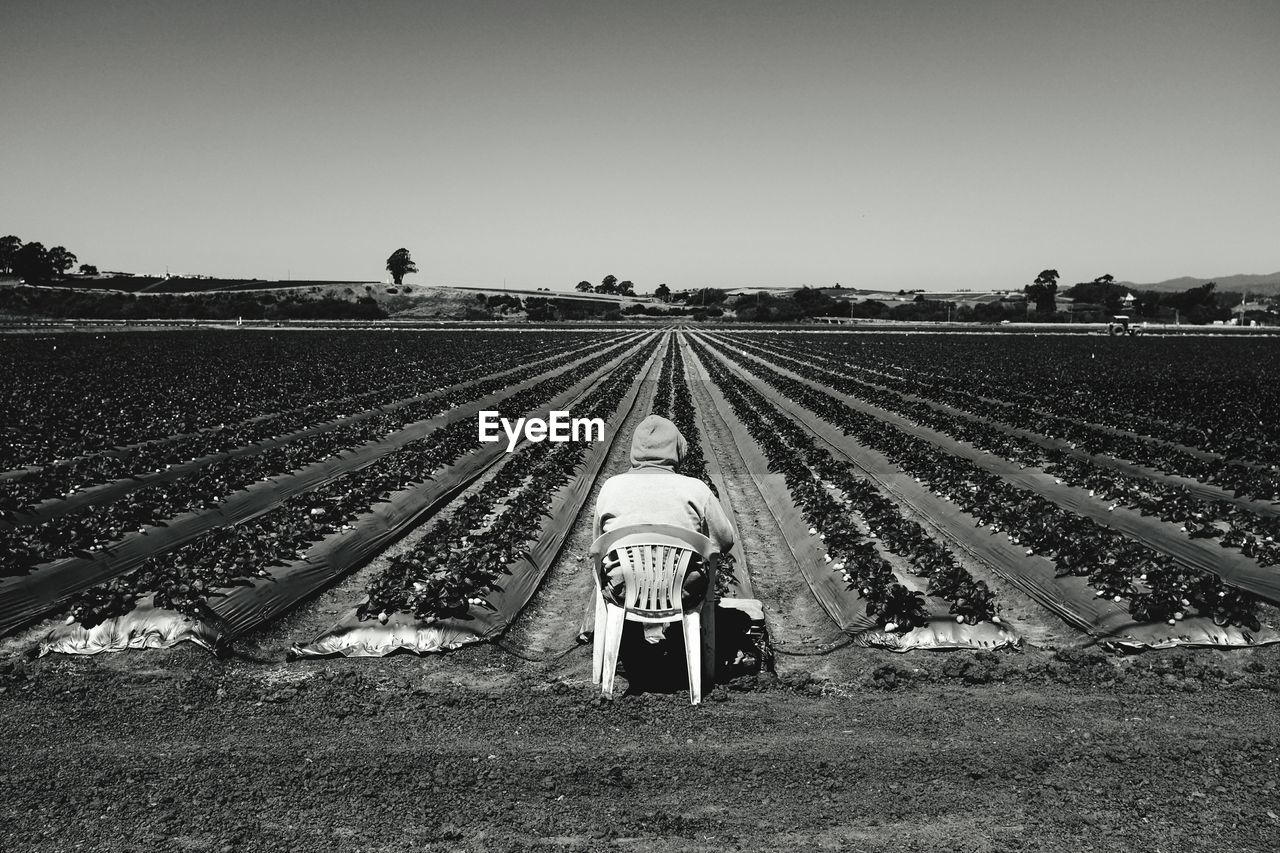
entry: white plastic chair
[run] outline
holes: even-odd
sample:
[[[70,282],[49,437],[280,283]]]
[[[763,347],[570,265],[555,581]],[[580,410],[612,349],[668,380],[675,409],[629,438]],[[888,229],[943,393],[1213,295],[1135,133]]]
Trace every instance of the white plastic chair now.
[[[714,679],[715,659],[714,653],[715,561],[711,558],[716,552],[712,541],[699,533],[668,525],[633,525],[614,530],[599,537],[591,546],[596,592],[596,606],[593,652],[593,683],[602,684],[602,696],[612,696],[619,651],[625,620],[655,625],[682,622],[691,704],[700,704],[704,676]],[[701,557],[708,584],[705,598],[693,609],[685,611],[682,604],[683,583],[694,553]],[[602,592],[604,582],[603,561],[611,552],[619,562],[624,584],[624,604],[620,606],[606,600]]]

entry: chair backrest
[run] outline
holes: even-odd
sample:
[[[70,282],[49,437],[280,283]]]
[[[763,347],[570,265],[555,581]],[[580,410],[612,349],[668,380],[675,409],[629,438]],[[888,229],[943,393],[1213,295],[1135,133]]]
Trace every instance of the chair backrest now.
[[[613,552],[619,560],[625,588],[624,608],[629,612],[646,618],[674,617],[682,613],[682,585],[693,555],[697,554],[706,562],[715,552],[714,544],[700,533],[668,525],[633,525],[615,529],[599,537],[590,548],[598,579],[604,556]]]

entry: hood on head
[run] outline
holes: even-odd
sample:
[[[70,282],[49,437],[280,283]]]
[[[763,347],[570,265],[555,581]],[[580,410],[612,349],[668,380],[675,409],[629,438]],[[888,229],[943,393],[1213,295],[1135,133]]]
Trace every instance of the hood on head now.
[[[632,438],[631,453],[631,463],[633,467],[657,467],[674,468],[687,454],[687,442],[673,422],[663,417],[656,415],[649,415],[639,424]]]

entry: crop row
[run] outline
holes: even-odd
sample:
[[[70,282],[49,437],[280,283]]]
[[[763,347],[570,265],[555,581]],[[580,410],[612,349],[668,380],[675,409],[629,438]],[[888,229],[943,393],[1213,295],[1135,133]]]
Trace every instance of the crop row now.
[[[1086,338],[1051,340],[1013,336],[979,342],[953,340],[958,336],[914,336],[910,343],[882,339],[872,342],[845,337],[821,340],[806,336],[786,343],[792,351],[807,356],[822,351],[857,369],[958,395],[957,400],[974,400],[1045,420],[1058,435],[1066,430],[1123,431],[1270,466],[1280,459],[1280,440],[1273,428],[1280,419],[1280,392],[1272,379],[1280,369],[1280,357],[1271,341],[1205,340],[1099,342]],[[1125,452],[1144,453],[1141,445],[1124,444]],[[1169,458],[1170,465],[1185,463],[1177,453]],[[1152,446],[1155,460],[1162,453]]]
[[[1045,470],[1071,485],[1086,488],[1120,504],[1180,525],[1183,531],[1194,538],[1213,538],[1222,546],[1237,549],[1263,566],[1280,565],[1280,517],[1261,515],[1225,500],[1210,500],[1196,496],[1180,486],[1167,485],[1109,470],[1060,452],[1050,452]]]
[[[339,397],[319,399],[296,408],[259,415],[237,423],[220,424],[189,433],[173,435],[124,448],[76,456],[57,464],[46,465],[25,475],[0,481],[0,517],[12,518],[15,513],[30,513],[40,501],[69,496],[98,484],[155,473],[208,456],[241,449],[355,413],[375,414],[380,408],[408,402],[417,397],[441,391],[474,374],[474,360],[470,358],[431,361],[425,356],[408,371],[415,379]],[[531,352],[529,339],[513,337],[495,352],[486,352],[486,360],[494,373],[527,362]],[[581,344],[560,345],[538,355],[564,357],[564,352]]]
[[[685,374],[684,362],[679,339],[673,334],[663,370],[667,377],[667,393],[663,394],[663,386],[660,382],[653,409],[654,413],[672,420],[686,440],[687,446],[686,454],[677,467],[677,473],[705,482],[716,498],[720,497],[716,486],[708,473],[700,429],[698,425],[696,412]],[[732,552],[720,555],[716,577],[717,595],[724,596],[731,595],[736,559]]]
[[[936,493],[949,500],[993,532],[1006,532],[1011,541],[1055,561],[1059,575],[1083,576],[1099,596],[1128,601],[1129,611],[1137,621],[1179,621],[1191,610],[1213,618],[1215,622],[1258,630],[1257,597],[1223,583],[1218,577],[1174,564],[1173,559],[1090,519],[1071,513],[1037,494],[1014,485],[975,464],[955,456],[884,421],[850,408],[837,398],[726,348],[720,351],[790,399],[811,410],[865,446],[874,449]]]
[[[651,407],[652,414],[670,418],[673,388],[673,373],[677,346],[672,335],[664,355]]]
[[[60,558],[85,555],[108,547],[111,542],[182,513],[211,508],[243,488],[384,438],[414,422],[434,417],[512,384],[518,384],[544,372],[544,365],[534,365],[517,371],[330,430],[312,434],[256,454],[233,456],[199,468],[173,480],[142,486],[107,504],[85,507],[44,522],[0,531],[0,548],[9,554],[3,569],[10,574],[22,573],[34,566]],[[608,358],[607,353],[592,360]]]
[[[565,336],[542,333],[439,331],[428,334],[327,331],[292,332],[185,330],[178,332],[124,332],[101,335],[4,336],[0,343],[0,470],[53,463],[58,460],[243,421],[262,415],[344,397],[365,389],[430,383],[441,365],[466,365],[491,352],[538,353]]]
[[[479,491],[465,498],[448,517],[437,521],[420,543],[409,552],[391,558],[389,566],[369,583],[367,600],[358,610],[359,619],[386,622],[392,613],[407,612],[424,621],[465,617],[472,607],[492,607],[484,597],[495,590],[511,564],[526,555],[543,530],[543,522],[559,488],[571,480],[590,446],[587,442],[537,443],[521,445]],[[610,419],[658,344],[656,338],[574,406],[576,416]]]
[[[209,616],[209,598],[223,594],[231,587],[265,575],[267,569],[301,557],[301,548],[339,531],[399,490],[428,481],[433,474],[479,447],[474,420],[461,419],[388,454],[369,465],[335,479],[306,494],[294,496],[276,508],[248,522],[215,530],[177,549],[150,557],[139,569],[82,593],[73,599],[71,619],[88,628],[132,610],[136,603],[151,594],[155,604],[195,617]],[[511,396],[498,404],[504,411],[536,410],[595,371],[617,354],[612,350]]]
[[[846,367],[824,369],[821,374],[825,385],[856,396],[987,451],[998,453],[1027,465],[1035,465],[1073,485],[1082,486],[1143,513],[1181,524],[1189,534],[1215,539],[1225,547],[1236,547],[1265,566],[1280,562],[1280,547],[1275,543],[1280,534],[1280,516],[1259,513],[1228,501],[1200,497],[1182,486],[1163,483],[1155,479],[1128,475],[1091,460],[1078,458],[1058,449],[1046,449],[1036,442],[991,425],[963,412],[943,412],[928,403],[909,399],[906,394],[864,382],[846,374]],[[766,347],[750,346],[753,351],[812,368],[815,360],[791,358]]]
[[[1257,465],[1195,455],[1169,445],[1121,434],[1073,419],[1044,413],[1025,406],[989,400],[986,395],[956,388],[957,382],[946,385],[925,382],[909,376],[897,378],[836,358],[828,359],[838,363],[846,375],[841,379],[860,387],[860,396],[887,392],[896,392],[944,402],[964,412],[1053,438],[1061,438],[1090,453],[1131,461],[1169,473],[1215,484],[1243,495],[1254,495],[1264,500],[1280,496],[1280,471]],[[799,350],[792,346],[775,346],[770,350],[791,352],[793,358],[812,364],[816,354],[810,349]]]
[[[837,460],[751,386],[729,373],[701,343],[694,344],[714,381],[769,460],[771,470],[782,472],[793,499],[811,525],[810,533],[821,536],[827,551],[825,558],[840,573],[848,589],[856,591],[867,603],[867,612],[891,631],[906,631],[929,623],[925,596],[897,582],[892,568],[872,541],[879,538],[888,550],[907,559],[917,574],[928,579],[928,593],[950,601],[950,611],[958,622],[977,624],[990,619],[998,622],[994,593],[960,565],[948,548],[930,537],[921,526],[903,517],[893,502],[884,496],[849,463]],[[860,516],[871,532],[870,539],[859,529],[854,515]]]

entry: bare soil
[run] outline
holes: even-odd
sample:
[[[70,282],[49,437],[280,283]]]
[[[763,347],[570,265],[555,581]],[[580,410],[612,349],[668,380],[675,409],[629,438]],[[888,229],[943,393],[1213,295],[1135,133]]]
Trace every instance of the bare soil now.
[[[663,850],[1263,851],[1280,850],[1280,649],[1153,652],[1132,658],[1108,657],[1094,651],[893,655],[876,649],[842,648],[823,659],[797,659],[782,678],[764,672],[717,688],[708,701],[691,708],[682,691],[631,694],[601,703],[586,680],[590,649],[582,649],[549,667],[525,663],[490,645],[428,658],[269,663],[214,659],[196,648],[97,658],[8,659],[0,665],[0,849],[34,851],[355,851]],[[824,661],[823,670],[840,674],[815,680],[800,660]]]

